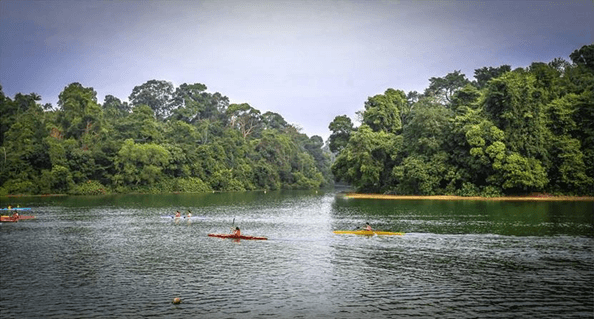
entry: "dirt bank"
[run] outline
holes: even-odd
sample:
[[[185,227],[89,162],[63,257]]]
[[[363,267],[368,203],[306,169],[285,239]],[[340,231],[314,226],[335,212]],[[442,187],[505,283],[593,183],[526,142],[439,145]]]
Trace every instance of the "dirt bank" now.
[[[594,197],[588,197],[586,196],[582,197],[562,196],[542,195],[520,196],[492,197],[491,198],[485,197],[473,197],[451,196],[442,195],[434,196],[394,195],[372,194],[346,193],[344,197],[360,199],[375,199],[398,200],[471,200],[494,201],[594,201]]]

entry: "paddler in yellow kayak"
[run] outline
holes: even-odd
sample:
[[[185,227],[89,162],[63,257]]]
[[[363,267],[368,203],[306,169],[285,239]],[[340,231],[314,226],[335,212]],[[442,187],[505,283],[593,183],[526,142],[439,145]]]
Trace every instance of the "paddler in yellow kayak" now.
[[[355,231],[361,230],[364,231],[373,231],[372,228],[368,222],[367,222],[364,228],[362,228],[358,227],[358,226],[353,229]]]

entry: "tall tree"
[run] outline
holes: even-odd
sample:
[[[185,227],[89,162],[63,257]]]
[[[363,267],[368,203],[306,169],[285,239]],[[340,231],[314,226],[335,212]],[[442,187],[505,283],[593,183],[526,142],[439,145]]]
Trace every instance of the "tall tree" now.
[[[396,155],[402,146],[402,137],[382,131],[375,132],[366,124],[362,124],[357,131],[353,133],[346,147],[338,155],[335,162],[332,166],[332,172],[338,181],[342,180],[355,186],[360,191],[366,191],[379,192],[390,186],[390,177],[393,164],[392,160]]]
[[[80,142],[82,148],[87,148],[96,143],[100,136],[102,127],[103,115],[101,108],[97,102],[96,93],[93,88],[88,88],[84,87],[79,83],[72,83],[65,88],[60,94],[58,104],[60,111],[58,114],[58,118],[65,139],[72,138]]]
[[[278,129],[276,130],[282,131],[289,125],[283,117],[279,114],[274,112],[268,111],[263,114],[262,115],[262,122],[264,126],[265,129]]]
[[[448,105],[452,102],[452,98],[456,92],[470,82],[466,77],[460,70],[456,70],[455,72],[449,73],[444,77],[433,77],[429,79],[430,85],[425,91],[425,96],[434,97],[436,101],[444,105]]]
[[[106,95],[102,107],[105,117],[113,119],[119,119],[128,115],[131,111],[131,107],[127,102],[123,102],[118,98],[114,96],[110,95]]]
[[[402,128],[401,117],[401,110],[405,108],[408,102],[407,101],[406,95],[402,90],[387,89],[383,95],[381,94],[370,97],[365,103],[365,110],[360,113],[364,123],[368,125],[373,131],[384,131],[390,133],[397,133]]]
[[[37,193],[39,189],[39,179],[42,170],[51,169],[51,163],[47,149],[47,144],[43,141],[48,135],[45,116],[42,107],[36,102],[39,98],[37,94],[23,95],[19,93],[15,97],[12,108],[8,108],[14,111],[12,118],[15,121],[3,135],[4,136],[0,161],[0,182],[10,193]]]
[[[121,148],[115,161],[117,170],[117,174],[113,176],[114,182],[118,185],[143,185],[152,184],[164,178],[162,173],[169,163],[171,156],[167,149],[160,145],[150,143],[146,144],[136,144],[132,139],[128,139],[124,143]]]
[[[151,80],[139,86],[135,86],[129,98],[130,103],[134,106],[142,105],[143,104],[149,106],[153,111],[158,120],[163,120],[169,116],[171,112],[172,104],[170,103],[173,96],[174,87],[171,82],[160,80]]]
[[[254,133],[257,130],[261,128],[262,124],[261,119],[261,115],[260,111],[252,107],[246,103],[240,104],[232,104],[228,106],[227,113],[230,119],[230,127],[237,127],[241,132],[244,139],[249,135]]]
[[[11,125],[19,121],[21,116],[22,116],[28,111],[33,108],[37,112],[41,112],[42,110],[38,103],[42,98],[36,93],[27,94],[27,95],[19,93],[16,94],[13,100],[5,96],[2,90],[2,86],[0,84],[0,114],[3,114],[0,118],[0,145],[3,145],[4,141],[4,133],[10,129]]]
[[[331,152],[338,153],[344,149],[348,143],[352,132],[355,131],[353,124],[350,118],[346,115],[342,115],[334,118],[334,120],[329,124],[329,128],[332,133],[329,137],[329,147]]]
[[[410,154],[431,155],[436,153],[441,150],[451,129],[450,122],[452,115],[451,111],[439,105],[431,103],[429,99],[423,99],[417,103],[422,105],[416,107],[408,124],[403,128],[402,136],[406,142],[405,150]]]
[[[474,70],[475,83],[474,83],[476,87],[480,89],[485,87],[490,79],[496,78],[502,75],[507,72],[511,71],[511,65],[502,65],[498,67],[484,67]]]
[[[537,87],[537,81],[534,75],[523,72],[509,72],[489,82],[485,98],[485,110],[495,125],[506,133],[507,145],[511,151],[517,152],[526,157],[548,161],[548,156],[546,152],[547,134],[545,114],[543,105],[547,102],[541,89]]]
[[[575,64],[584,66],[594,72],[594,44],[589,45],[585,45],[578,49],[574,51],[570,54],[570,58]]]
[[[171,105],[173,111],[173,115],[176,119],[184,121],[188,123],[194,123],[204,118],[208,118],[218,111],[216,105],[212,100],[212,95],[206,92],[207,87],[202,83],[188,84],[184,83],[177,88],[172,96]]]
[[[136,142],[161,142],[163,137],[163,123],[158,121],[155,117],[152,109],[146,105],[141,104],[132,108],[132,113],[117,124],[118,130],[121,135],[121,139],[126,139],[131,138]]]

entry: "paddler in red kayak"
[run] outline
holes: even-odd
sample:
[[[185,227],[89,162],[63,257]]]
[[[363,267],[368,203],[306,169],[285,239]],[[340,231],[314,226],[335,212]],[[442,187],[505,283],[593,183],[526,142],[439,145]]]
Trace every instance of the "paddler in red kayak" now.
[[[240,237],[241,236],[241,232],[239,227],[236,227],[232,234],[237,237]]]

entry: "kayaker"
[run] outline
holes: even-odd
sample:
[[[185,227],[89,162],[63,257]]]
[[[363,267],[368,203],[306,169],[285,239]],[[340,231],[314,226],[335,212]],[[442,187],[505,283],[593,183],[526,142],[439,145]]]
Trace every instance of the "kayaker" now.
[[[18,212],[14,212],[12,216],[14,220],[15,219],[18,219],[19,217],[19,216]]]
[[[181,217],[181,213],[178,211],[176,211],[175,218],[180,218]]]
[[[190,218],[192,217],[191,211],[189,209],[188,212],[187,217]]]
[[[241,232],[239,227],[236,227],[232,234],[237,237],[240,237],[241,236]]]
[[[372,231],[372,229],[369,223],[366,223],[366,225],[365,230],[370,231]]]

